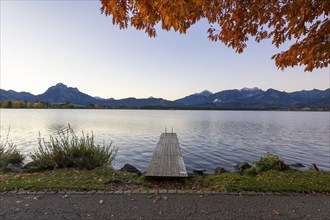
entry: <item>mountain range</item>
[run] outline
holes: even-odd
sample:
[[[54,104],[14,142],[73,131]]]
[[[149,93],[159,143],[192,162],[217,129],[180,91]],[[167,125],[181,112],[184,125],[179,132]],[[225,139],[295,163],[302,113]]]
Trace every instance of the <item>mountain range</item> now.
[[[27,92],[18,92],[11,90],[7,90],[0,89],[0,102],[7,100],[24,100],[29,102],[44,101],[42,102],[57,103],[68,102],[83,105],[99,105],[113,107],[133,108],[150,107],[165,107],[188,108],[219,109],[266,109],[289,108],[310,108],[321,107],[330,108],[330,89],[322,90],[305,90],[294,92],[286,92],[273,89],[269,89],[265,91],[258,88],[249,88],[226,90],[214,93],[207,90],[197,93],[172,101],[167,100],[160,98],[152,98],[154,97],[139,99],[135,98],[115,99],[111,98],[105,99],[98,97],[93,97],[80,91],[76,88],[69,87],[61,83],[59,83],[54,86],[49,87],[45,92],[39,95],[34,95]]]

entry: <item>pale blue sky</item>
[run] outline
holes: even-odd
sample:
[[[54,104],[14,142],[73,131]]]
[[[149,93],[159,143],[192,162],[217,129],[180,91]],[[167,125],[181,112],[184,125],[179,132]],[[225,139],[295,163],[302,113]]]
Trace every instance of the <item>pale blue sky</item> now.
[[[0,84],[2,89],[12,89],[18,91],[28,91],[34,94],[43,93],[48,87],[60,82],[91,95],[106,98],[145,97],[154,96],[172,100],[207,89],[213,92],[229,89],[248,87],[258,87],[262,89],[274,88],[283,91],[291,91],[329,88],[329,68],[320,69],[312,72],[304,72],[302,67],[290,68],[283,71],[277,69],[271,56],[280,51],[268,41],[264,41],[258,44],[251,41],[243,54],[236,54],[233,49],[226,47],[220,43],[210,42],[207,38],[208,23],[201,21],[191,28],[186,35],[158,30],[157,38],[150,38],[143,32],[130,28],[126,30],[119,30],[117,26],[113,26],[111,18],[100,14],[100,1],[1,1],[1,79]],[[282,50],[288,46],[284,45]]]

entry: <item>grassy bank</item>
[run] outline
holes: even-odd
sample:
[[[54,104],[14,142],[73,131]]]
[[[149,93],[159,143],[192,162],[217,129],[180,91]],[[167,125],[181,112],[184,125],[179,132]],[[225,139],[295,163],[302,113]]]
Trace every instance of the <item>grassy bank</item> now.
[[[59,131],[57,136],[50,136],[49,142],[40,137],[38,149],[30,154],[32,162],[22,166],[24,158],[23,154],[16,149],[16,145],[8,140],[9,132],[5,142],[0,142],[0,191],[21,190],[75,190],[79,191],[100,190],[110,190],[163,189],[225,191],[238,192],[244,191],[271,192],[330,192],[330,172],[319,171],[314,163],[314,171],[302,171],[293,170],[276,155],[269,153],[252,162],[252,166],[246,162],[235,165],[236,173],[225,172],[217,175],[197,176],[179,180],[171,180],[151,181],[135,174],[111,169],[111,165],[118,150],[105,142],[101,146],[95,143],[93,133],[85,135],[82,131],[82,136],[78,137],[70,126],[65,130]]]
[[[203,177],[194,177],[179,181],[171,180],[153,181],[147,180],[143,177],[139,177],[135,174],[118,171],[106,168],[99,168],[92,170],[64,169],[49,171],[30,173],[0,173],[0,191],[19,190],[19,189],[28,190],[75,190],[79,191],[98,190],[119,190],[154,189],[200,190],[224,191],[237,192],[245,191],[266,192],[306,192],[310,193],[317,192],[330,192],[330,172],[325,172],[307,171],[303,172],[294,170],[280,171],[268,171],[259,173],[255,176],[246,175],[240,175],[236,173],[228,173],[216,175],[210,175]]]

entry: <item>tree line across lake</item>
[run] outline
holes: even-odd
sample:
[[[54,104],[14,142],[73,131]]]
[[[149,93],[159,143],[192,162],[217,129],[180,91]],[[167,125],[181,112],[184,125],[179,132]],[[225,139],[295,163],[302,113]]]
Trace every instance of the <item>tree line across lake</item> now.
[[[133,107],[122,106],[116,107],[118,106],[109,106],[105,105],[105,106],[97,104],[92,104],[84,105],[76,104],[69,102],[65,102],[53,103],[41,101],[30,102],[23,100],[8,100],[0,102],[0,108],[5,108],[12,109],[10,108],[17,109],[137,109]],[[157,109],[160,107],[154,106],[150,107],[145,107],[145,109],[151,108],[153,109]]]
[[[17,109],[21,108],[34,109],[56,108],[62,108],[66,109],[75,108],[86,108],[87,106],[80,105],[71,103],[69,102],[56,103],[42,102],[44,101],[29,102],[22,100],[16,100],[10,101],[12,100],[8,100],[6,101],[0,102],[0,108],[13,108]],[[101,106],[92,104],[87,107],[91,108],[101,108]]]
[[[40,101],[30,102],[23,100],[8,100],[0,102],[0,108],[13,109],[139,109],[162,110],[269,110],[292,111],[330,111],[330,108],[326,107],[315,107],[311,108],[301,107],[287,107],[285,108],[281,106],[275,106],[269,107],[265,106],[245,107],[238,107],[234,105],[233,106],[229,105],[224,107],[218,107],[220,108],[215,107],[205,106],[114,106],[94,104],[82,105],[69,102],[65,102],[53,103]]]

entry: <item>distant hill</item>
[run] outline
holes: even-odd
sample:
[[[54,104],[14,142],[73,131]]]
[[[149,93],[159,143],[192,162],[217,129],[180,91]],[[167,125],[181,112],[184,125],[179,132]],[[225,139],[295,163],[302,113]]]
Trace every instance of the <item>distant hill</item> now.
[[[157,106],[179,106],[174,102],[159,98],[154,98],[152,97],[143,99],[129,98],[122,99],[118,100],[112,99],[114,98],[105,99],[98,97],[93,97],[80,91],[76,88],[69,87],[61,83],[59,83],[54,86],[49,87],[45,92],[39,95],[33,95],[29,93],[23,92],[17,92],[10,90],[1,90],[0,97],[0,101],[11,100],[23,100],[31,102],[40,101],[52,103],[57,103],[68,102],[77,104],[82,105],[88,105],[93,104],[113,106],[122,107],[134,107]]]
[[[86,94],[81,92],[76,88],[69,87],[61,83],[59,83],[54,86],[49,87],[46,92],[40,95],[36,96],[38,100],[46,102],[54,103],[65,102],[69,102],[82,105],[87,105],[91,103],[97,103],[101,100],[97,100],[97,99]]]
[[[264,91],[258,88],[249,88],[226,90],[215,93],[206,90],[172,101],[167,100],[160,98],[149,97],[149,98],[138,99],[134,97],[116,100],[112,98],[106,99],[98,97],[93,97],[80,91],[76,88],[69,87],[61,83],[59,83],[54,86],[49,87],[43,94],[37,95],[26,92],[18,92],[11,90],[6,91],[0,88],[0,101],[11,100],[23,100],[31,102],[40,101],[52,103],[57,103],[68,102],[81,105],[97,105],[113,107],[131,108],[150,107],[165,107],[188,108],[228,109],[252,109],[301,108],[330,107],[330,89],[324,90],[319,90],[315,89],[310,91],[304,90],[290,93],[271,89]]]
[[[330,89],[324,90],[315,90],[307,91],[305,90],[291,93],[283,92],[273,89],[268,89],[266,92],[258,88],[244,88],[240,90],[235,89],[233,90],[227,90],[215,93],[197,93],[174,101],[183,105],[192,107],[195,106],[213,108],[266,108],[270,107],[272,108],[276,107],[281,108],[308,107],[330,107]]]
[[[182,105],[190,106],[203,104],[212,102],[212,99],[213,93],[207,90],[205,90],[200,93],[196,93],[185,97],[177,100],[175,102]]]
[[[22,100],[31,101],[31,102],[35,101],[35,96],[33,94],[26,92],[18,92],[11,90],[5,91],[7,90],[0,89],[0,101],[11,100]]]
[[[170,101],[160,98],[155,98],[152,97],[144,99],[128,98],[118,100],[114,100],[108,101],[109,104],[113,106],[130,107],[138,107],[157,106],[168,106],[166,107],[173,106],[178,106],[178,104],[172,101]]]

